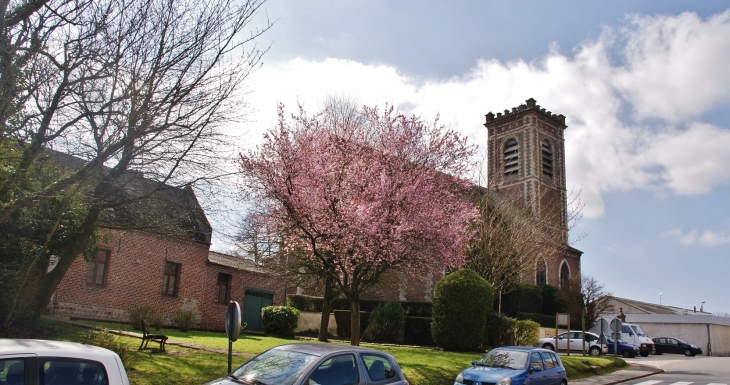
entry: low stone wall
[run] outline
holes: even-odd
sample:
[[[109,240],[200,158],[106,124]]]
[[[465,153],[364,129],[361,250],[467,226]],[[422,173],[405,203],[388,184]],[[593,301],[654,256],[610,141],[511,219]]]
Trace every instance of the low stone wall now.
[[[300,315],[297,328],[294,332],[302,332],[306,331],[319,330],[320,326],[321,317],[321,313],[317,312],[300,312]],[[334,315],[335,314],[331,313],[328,325],[328,332],[333,335],[337,335],[337,327]]]

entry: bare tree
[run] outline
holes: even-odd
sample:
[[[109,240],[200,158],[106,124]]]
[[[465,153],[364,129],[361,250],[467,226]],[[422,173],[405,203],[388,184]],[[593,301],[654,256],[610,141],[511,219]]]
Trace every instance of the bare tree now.
[[[500,296],[500,312],[501,310],[501,294],[511,292],[517,284],[534,275],[536,262],[559,252],[563,246],[560,241],[529,208],[530,203],[501,194],[492,189],[478,190],[480,217],[472,223],[475,231],[468,250],[466,267],[474,270],[490,283],[495,293]]]
[[[78,79],[59,93],[58,88],[36,90],[33,99],[40,101],[49,101],[36,115],[45,117],[42,111],[52,111],[51,116],[36,121],[51,120],[52,135],[43,134],[43,147],[50,146],[82,157],[86,162],[69,174],[37,190],[22,194],[12,201],[5,200],[0,215],[0,221],[12,218],[13,214],[48,200],[71,187],[83,182],[86,186],[88,210],[82,223],[69,239],[54,269],[40,278],[32,306],[39,315],[72,262],[94,241],[100,215],[112,209],[116,210],[154,196],[161,190],[186,186],[221,176],[219,149],[226,147],[221,128],[236,122],[241,110],[240,92],[247,76],[258,67],[264,51],[248,45],[269,27],[270,23],[246,37],[240,36],[262,4],[263,0],[251,0],[240,3],[229,0],[215,0],[210,2],[151,0],[107,0],[90,4],[54,46],[62,51],[41,55],[60,85],[69,83],[67,74],[72,68]],[[120,190],[134,191],[131,175],[158,183],[153,188],[134,194],[117,194]],[[10,192],[15,191],[23,184],[24,176],[15,174],[3,188]],[[72,51],[84,59],[78,64],[70,65],[55,59]],[[39,130],[29,119],[30,132],[38,137]],[[64,102],[52,107],[55,95],[62,95]],[[7,324],[13,318],[9,314],[5,319]]]
[[[586,327],[590,327],[597,321],[601,314],[615,312],[609,300],[613,294],[605,290],[604,285],[598,282],[594,277],[584,274],[579,277],[574,277],[569,283],[567,287],[562,288],[558,295],[558,299],[573,317],[584,317]]]

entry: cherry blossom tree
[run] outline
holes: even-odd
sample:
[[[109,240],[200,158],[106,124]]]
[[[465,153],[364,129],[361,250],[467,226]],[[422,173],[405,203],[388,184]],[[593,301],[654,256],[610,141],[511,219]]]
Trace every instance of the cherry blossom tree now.
[[[299,114],[286,119],[283,105],[279,107],[279,124],[265,134],[263,144],[241,156],[242,173],[256,198],[265,205],[268,224],[281,238],[284,252],[290,250],[311,260],[310,267],[329,277],[351,302],[351,345],[359,344],[360,293],[376,285],[386,272],[394,269],[411,273],[442,270],[448,266],[461,267],[464,262],[466,248],[470,234],[468,224],[476,215],[476,208],[470,200],[471,184],[465,179],[473,149],[460,135],[435,121],[429,124],[417,117],[406,117],[387,105],[384,110],[367,107],[349,109],[332,102],[318,114],[309,117],[300,106]]]

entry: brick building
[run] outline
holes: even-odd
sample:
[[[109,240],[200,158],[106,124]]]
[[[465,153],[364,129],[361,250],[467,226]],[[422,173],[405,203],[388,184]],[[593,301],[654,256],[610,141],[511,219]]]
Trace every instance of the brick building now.
[[[513,200],[537,215],[552,237],[560,241],[560,250],[551,256],[537,261],[534,275],[525,278],[526,282],[541,285],[564,286],[571,278],[580,276],[580,259],[582,252],[568,245],[568,216],[565,165],[564,130],[567,128],[564,115],[556,115],[540,107],[531,97],[523,104],[495,115],[491,112],[487,113],[485,126],[488,130],[488,182],[503,196]]]
[[[154,192],[125,209],[105,212],[100,224],[102,234],[94,258],[88,261],[79,257],[68,270],[55,292],[48,310],[55,316],[126,322],[128,318],[127,308],[136,304],[150,304],[166,316],[166,324],[171,324],[173,314],[182,309],[195,311],[198,328],[224,330],[224,314],[229,300],[236,300],[240,302],[250,330],[260,330],[260,307],[271,304],[283,304],[285,287],[260,266],[242,258],[209,251],[212,230],[190,186],[180,189],[167,186],[161,188],[153,182],[132,174],[122,185],[132,191]]]

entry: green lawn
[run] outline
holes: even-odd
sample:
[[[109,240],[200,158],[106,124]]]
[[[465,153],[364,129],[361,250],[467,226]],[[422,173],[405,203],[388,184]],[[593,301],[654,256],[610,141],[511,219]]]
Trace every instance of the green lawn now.
[[[132,385],[160,385],[172,382],[179,384],[202,384],[225,374],[227,367],[227,355],[203,352],[169,345],[166,354],[148,350],[140,352],[136,350],[139,345],[139,339],[121,337],[130,348],[132,353],[125,363]],[[362,345],[390,353],[397,359],[409,381],[413,385],[451,385],[457,374],[482,355],[478,353],[445,352],[437,349],[387,346],[362,343]],[[603,374],[615,370],[625,365],[624,360],[617,359],[573,356],[569,357],[560,356],[571,380],[592,376],[594,370],[590,367],[600,367]],[[184,333],[174,329],[163,329],[160,333],[166,334],[173,340],[223,349],[228,349],[228,341],[225,333],[215,332],[192,331]],[[258,335],[244,334],[239,340],[233,343],[233,350],[237,352],[256,354],[279,344],[305,341],[284,339]],[[38,322],[56,330],[57,339],[79,342],[83,341],[90,330],[47,319],[42,319]],[[95,325],[111,329],[131,330],[130,325],[103,323],[96,322]],[[233,356],[233,367],[244,363],[246,358]]]

